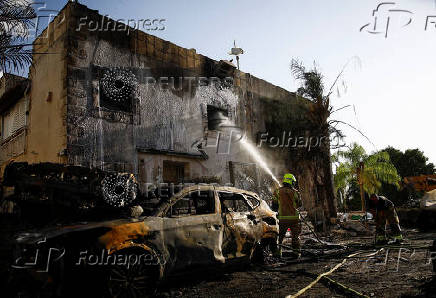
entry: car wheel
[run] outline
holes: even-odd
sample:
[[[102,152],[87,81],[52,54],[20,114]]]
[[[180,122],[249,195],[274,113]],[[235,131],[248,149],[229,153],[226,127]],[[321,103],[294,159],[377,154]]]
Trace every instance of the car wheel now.
[[[273,239],[263,239],[261,243],[256,246],[254,250],[251,258],[252,262],[260,264],[264,264],[268,262],[268,261],[272,255],[273,247]]]
[[[120,264],[112,265],[108,268],[106,280],[106,284],[109,297],[148,297],[154,295],[156,291],[157,283],[159,276],[159,265],[145,263],[143,262],[138,262],[133,264]],[[117,256],[122,255],[128,258],[132,253],[126,252],[118,253]]]

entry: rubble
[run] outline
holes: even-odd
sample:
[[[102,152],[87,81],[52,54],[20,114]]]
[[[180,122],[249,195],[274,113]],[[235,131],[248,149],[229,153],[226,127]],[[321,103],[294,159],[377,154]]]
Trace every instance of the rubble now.
[[[300,297],[356,297],[360,295],[372,297],[433,297],[436,286],[436,282],[433,278],[432,268],[428,263],[428,246],[432,243],[436,233],[421,233],[415,230],[406,230],[405,233],[410,240],[409,246],[393,248],[376,248],[372,245],[373,237],[360,236],[338,239],[333,243],[348,246],[347,250],[335,249],[330,249],[331,253],[322,255],[322,250],[316,255],[307,254],[308,244],[312,245],[317,242],[315,238],[309,235],[302,235],[302,240],[313,238],[302,245],[303,255],[300,260],[290,259],[284,259],[261,265],[257,264],[247,268],[234,270],[230,272],[209,272],[209,274],[195,274],[174,279],[161,287],[157,294],[159,298],[161,293],[178,292],[177,297],[234,297],[236,292],[238,297],[268,296],[279,297],[286,297],[297,293],[315,280],[320,275],[329,271],[345,259],[345,263],[328,276],[323,277]],[[361,252],[361,254],[345,258],[355,252]],[[319,236],[323,241],[328,242],[327,237]],[[400,263],[397,262],[401,248]],[[416,246],[415,250],[411,249],[410,245]],[[324,248],[325,253],[329,251]]]
[[[436,208],[436,189],[431,191],[425,193],[425,194],[421,200],[421,208],[426,208],[435,210]]]
[[[368,229],[369,228],[366,228],[364,224],[359,221],[348,221],[341,224],[341,227],[347,230],[349,230],[362,234],[367,233]]]

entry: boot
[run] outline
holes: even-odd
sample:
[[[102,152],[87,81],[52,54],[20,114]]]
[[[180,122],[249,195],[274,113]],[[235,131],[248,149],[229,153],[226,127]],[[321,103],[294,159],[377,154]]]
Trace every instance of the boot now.
[[[403,242],[403,240],[404,240],[402,235],[401,234],[399,235],[393,236],[393,243],[399,244]]]
[[[282,250],[281,248],[277,248],[279,249],[274,250],[272,254],[274,258],[282,258]]]
[[[378,245],[388,244],[386,243],[388,242],[386,237],[383,235],[377,235],[376,238],[375,244]]]

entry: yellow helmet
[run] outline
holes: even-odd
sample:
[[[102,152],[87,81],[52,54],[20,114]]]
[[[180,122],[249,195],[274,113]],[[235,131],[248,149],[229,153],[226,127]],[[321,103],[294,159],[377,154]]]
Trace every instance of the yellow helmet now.
[[[288,173],[286,174],[285,174],[283,179],[283,183],[287,183],[291,185],[293,185],[296,181],[296,179],[294,175],[289,173]]]

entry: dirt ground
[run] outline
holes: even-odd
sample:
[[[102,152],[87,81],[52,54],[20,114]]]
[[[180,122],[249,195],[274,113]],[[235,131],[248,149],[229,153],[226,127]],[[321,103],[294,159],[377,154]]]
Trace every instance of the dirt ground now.
[[[407,239],[401,247],[387,247],[365,248],[360,255],[350,258],[337,270],[331,274],[330,278],[369,297],[436,297],[436,280],[433,276],[429,250],[421,248],[431,246],[432,239],[436,239],[436,233],[420,233],[416,231],[406,231]],[[216,272],[212,271],[194,274],[171,280],[159,290],[158,297],[284,297],[295,294],[314,280],[320,274],[328,271],[336,265],[342,262],[352,251],[348,251],[340,255],[315,260],[303,257],[300,262],[291,261],[274,263],[266,265],[251,265],[225,272]],[[347,294],[329,286],[322,280],[299,297],[343,297]],[[369,245],[373,237],[353,237],[348,240],[349,243],[360,242],[365,242]],[[368,257],[370,253],[376,253],[372,256]]]
[[[350,254],[360,252],[360,254],[347,259],[341,267],[327,277],[369,297],[436,297],[436,280],[430,260],[431,256],[428,248],[436,237],[436,233],[424,233],[413,230],[405,230],[406,240],[402,246],[376,247],[372,245],[373,236],[349,236],[341,239],[323,238],[333,243],[347,244],[347,249],[338,250],[336,247],[329,250],[318,250],[313,239],[307,238],[303,246],[303,257],[299,260],[284,258],[279,260],[269,259],[267,264],[253,264],[223,269],[212,268],[206,271],[196,272],[187,272],[183,276],[173,277],[158,288],[157,297],[284,297],[295,294],[308,285],[320,274],[327,272],[346,258]],[[337,297],[352,296],[338,288],[327,284],[323,278],[299,297]],[[2,281],[7,280],[6,276],[2,276]]]

